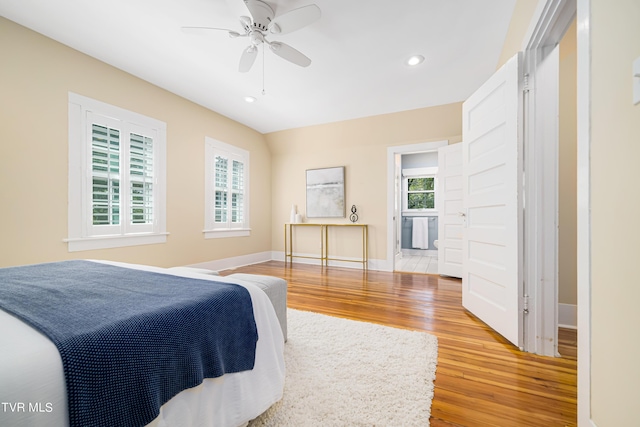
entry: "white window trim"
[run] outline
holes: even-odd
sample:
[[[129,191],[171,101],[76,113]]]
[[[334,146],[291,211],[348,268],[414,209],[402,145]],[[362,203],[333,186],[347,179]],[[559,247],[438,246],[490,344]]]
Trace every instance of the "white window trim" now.
[[[69,92],[68,116],[69,124],[68,223],[68,238],[63,240],[68,244],[69,252],[152,244],[165,243],[168,234],[166,230],[166,123],[74,93]],[[140,232],[131,230],[111,235],[94,236],[90,234],[91,203],[86,202],[90,192],[88,181],[90,174],[87,157],[90,153],[87,138],[87,115],[93,112],[154,130],[156,138],[153,144],[158,146],[154,156],[156,194],[156,206],[154,214],[154,225],[150,231]],[[126,226],[121,230],[127,230]]]
[[[203,231],[205,239],[216,238],[243,237],[250,236],[251,229],[250,224],[250,152],[240,148],[214,139],[209,137],[205,137],[205,228]],[[214,160],[217,152],[224,152],[243,159],[244,167],[244,190],[243,194],[244,206],[244,219],[242,227],[236,227],[224,228],[217,226],[214,222],[214,216],[215,188],[214,184],[215,180],[215,173]]]
[[[428,167],[426,168],[416,168],[402,169],[402,183],[403,187],[402,208],[402,214],[437,214],[439,198],[437,192],[437,188],[438,181],[437,177],[438,167]],[[434,197],[435,199],[434,208],[424,209],[408,209],[408,201],[406,196],[408,193],[408,178],[434,178]]]

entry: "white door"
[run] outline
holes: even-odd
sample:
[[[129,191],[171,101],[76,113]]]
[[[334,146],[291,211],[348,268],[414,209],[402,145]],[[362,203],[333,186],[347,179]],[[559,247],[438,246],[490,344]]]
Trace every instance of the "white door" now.
[[[512,58],[463,104],[463,197],[466,216],[463,237],[463,269],[462,286],[463,306],[515,345],[522,348],[523,342],[523,281],[522,232],[523,228],[522,195],[522,90],[521,53]]]
[[[463,215],[462,186],[462,143],[456,143],[438,149],[438,172],[437,176],[438,188],[438,274],[461,278],[463,273],[462,262]]]

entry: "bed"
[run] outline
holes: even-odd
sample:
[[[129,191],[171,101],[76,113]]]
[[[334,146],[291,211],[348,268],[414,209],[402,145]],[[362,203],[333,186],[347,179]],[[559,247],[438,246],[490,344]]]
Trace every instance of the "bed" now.
[[[206,378],[198,385],[181,391],[160,406],[159,415],[145,425],[153,427],[176,426],[242,426],[262,413],[282,397],[284,385],[284,338],[280,324],[270,300],[262,290],[247,280],[207,275],[191,271],[171,270],[148,266],[104,261],[88,261],[91,266],[96,265],[125,269],[128,274],[160,274],[164,280],[180,282],[175,286],[185,286],[183,281],[200,282],[205,281],[240,285],[249,294],[256,328],[255,355],[251,369],[239,368],[238,372],[225,372],[215,378]],[[0,409],[0,426],[62,426],[79,425],[76,417],[70,415],[63,362],[58,348],[51,339],[16,316],[0,309]],[[69,363],[66,358],[65,369]]]

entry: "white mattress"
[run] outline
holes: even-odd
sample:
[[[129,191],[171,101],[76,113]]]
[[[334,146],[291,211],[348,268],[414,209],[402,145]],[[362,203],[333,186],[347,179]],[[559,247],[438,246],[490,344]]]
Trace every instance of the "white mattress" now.
[[[257,343],[254,370],[230,374],[215,379],[207,379],[199,386],[183,391],[162,406],[160,414],[149,426],[153,427],[202,426],[236,427],[243,425],[263,412],[282,397],[285,370],[283,353],[284,341],[281,329],[272,305],[264,292],[256,286],[240,280],[191,272],[173,271],[155,267],[104,261],[97,261],[119,266],[207,280],[236,283],[245,287],[251,295],[259,339]],[[33,427],[68,426],[68,413],[62,362],[56,347],[48,338],[8,313],[0,310],[0,391],[0,426],[26,426]]]

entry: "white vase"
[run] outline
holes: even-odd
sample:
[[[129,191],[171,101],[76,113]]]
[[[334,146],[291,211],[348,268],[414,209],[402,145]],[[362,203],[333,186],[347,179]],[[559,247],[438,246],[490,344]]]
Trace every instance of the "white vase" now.
[[[298,214],[295,215],[295,223],[301,223],[303,222],[302,215],[298,213]]]
[[[293,204],[291,209],[290,218],[290,223],[296,223],[296,220],[297,208],[295,204]]]

